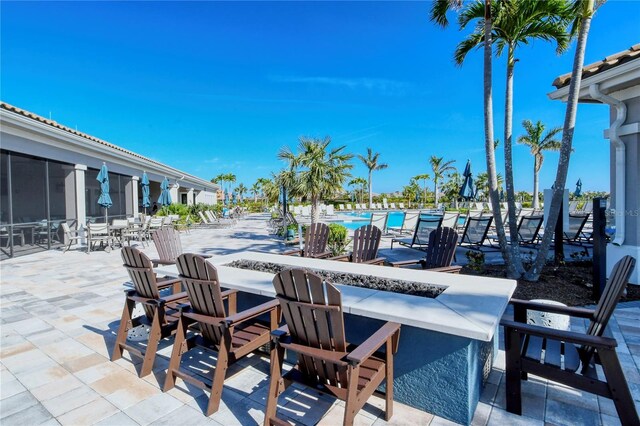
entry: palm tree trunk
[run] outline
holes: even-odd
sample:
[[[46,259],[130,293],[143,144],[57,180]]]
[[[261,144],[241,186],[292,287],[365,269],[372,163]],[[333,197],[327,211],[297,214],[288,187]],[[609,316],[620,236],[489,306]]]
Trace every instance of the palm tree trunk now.
[[[319,208],[318,204],[319,200],[317,196],[312,196],[311,199],[311,223],[313,224],[318,222],[319,218]]]
[[[507,247],[507,242],[501,215],[497,185],[493,123],[492,84],[492,27],[491,4],[491,0],[486,0],[485,5],[485,14],[484,21],[485,29],[484,52],[484,116],[485,138],[485,148],[489,190],[489,198],[491,202],[496,230],[503,258],[507,267],[507,276],[511,278],[519,276],[511,258],[511,254]]]
[[[505,100],[504,150],[505,160],[505,182],[507,198],[508,212],[508,222],[510,234],[510,242],[509,249],[511,252],[513,266],[520,277],[525,271],[521,259],[518,240],[518,229],[515,201],[515,196],[513,176],[512,147],[513,93],[513,89],[514,69],[515,61],[513,49],[513,45],[509,45],[507,64],[506,89]]]
[[[539,199],[538,195],[539,191],[539,174],[538,167],[537,163],[538,163],[537,157],[534,157],[534,171],[533,190],[533,194],[532,205],[533,209],[539,209]]]
[[[574,59],[564,123],[562,142],[551,204],[545,229],[549,231],[544,234],[538,254],[532,266],[525,276],[527,280],[537,281],[544,266],[554,232],[550,232],[555,228],[558,218],[568,171],[570,157],[572,149],[572,143],[576,120],[579,93],[582,79],[582,72],[587,40],[594,8],[594,0],[587,0],[586,8],[581,21]],[[556,243],[561,244],[561,241]]]
[[[438,203],[438,185],[437,178],[434,178],[434,200],[436,207]],[[425,199],[425,205],[426,203],[426,197]]]
[[[372,170],[369,170],[368,180],[369,196],[369,206],[371,209],[372,197]]]

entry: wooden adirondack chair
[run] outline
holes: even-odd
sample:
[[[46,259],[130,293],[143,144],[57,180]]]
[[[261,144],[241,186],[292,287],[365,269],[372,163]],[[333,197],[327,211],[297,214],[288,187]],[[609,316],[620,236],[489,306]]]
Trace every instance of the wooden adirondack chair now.
[[[291,269],[277,274],[273,281],[282,310],[286,325],[274,332],[271,350],[271,373],[264,425],[283,423],[276,416],[277,398],[293,380],[313,386],[346,402],[344,425],[352,425],[356,415],[382,382],[386,380],[385,411],[387,421],[391,418],[393,410],[393,354],[397,352],[401,324],[388,322],[359,346],[353,348],[346,342],[340,291],[332,283],[325,282],[317,275],[301,269]],[[285,349],[296,353],[298,358],[296,366],[283,376],[282,367]],[[385,354],[376,352],[385,345]]]
[[[287,255],[299,255],[304,257],[321,258],[328,258],[332,253],[326,249],[329,236],[329,227],[324,223],[317,222],[310,225],[307,229],[305,237],[304,249],[299,249],[287,251],[282,254]]]
[[[626,255],[614,267],[604,292],[595,310],[589,309],[542,304],[519,300],[511,300],[514,307],[514,321],[504,320],[500,323],[505,327],[506,381],[507,411],[521,415],[521,379],[526,380],[529,373],[613,400],[621,422],[625,425],[636,425],[640,424],[632,397],[615,350],[617,343],[615,339],[602,336],[628,281],[635,264],[635,258]],[[570,315],[589,319],[590,323],[586,334],[526,324],[527,309]],[[598,379],[594,362],[601,363],[605,378],[604,382]]]
[[[347,261],[355,263],[364,263],[376,265],[380,265],[384,264],[385,258],[381,257],[377,257],[378,250],[382,234],[381,230],[375,226],[371,225],[366,225],[357,229],[354,234],[353,243],[353,251],[349,254],[337,256],[328,259],[332,260]]]
[[[420,264],[422,268],[437,272],[442,272],[459,273],[461,266],[451,266],[457,247],[458,235],[455,229],[448,227],[441,227],[431,231],[427,248],[426,257],[421,259],[391,262],[389,264],[394,267],[404,267],[412,265]]]
[[[177,257],[183,252],[179,232],[172,227],[164,227],[159,229],[152,234],[152,238],[155,246],[158,253],[159,259],[152,259],[153,266],[156,267],[159,265],[168,265],[175,264]]]
[[[177,266],[188,295],[190,307],[182,308],[170,362],[163,390],[166,391],[174,387],[176,376],[203,389],[209,389],[211,392],[206,413],[207,417],[218,410],[224,382],[228,366],[262,346],[270,343],[270,332],[278,328],[280,317],[280,306],[276,299],[236,314],[236,290],[221,291],[216,268],[206,261],[205,257],[194,254],[181,254],[177,260]],[[202,376],[195,377],[180,367],[182,355],[196,346],[211,351],[217,352],[217,360],[212,380],[203,380]],[[194,323],[198,323],[198,334],[187,338],[187,328]],[[265,323],[257,317],[270,314],[270,323]],[[223,304],[226,299],[228,308]]]
[[[178,305],[187,302],[187,293],[177,293],[177,289],[181,288],[180,280],[168,277],[158,280],[151,261],[145,254],[133,247],[123,247],[121,253],[124,263],[135,289],[126,291],[125,303],[115,344],[111,359],[113,361],[120,359],[125,348],[133,355],[143,358],[143,362],[139,377],[147,376],[152,370],[158,344],[160,340],[174,334],[178,323]],[[149,340],[145,352],[127,343],[127,331],[141,324],[151,325]],[[131,318],[136,303],[141,303],[144,309],[145,315],[137,318]],[[161,297],[158,291],[172,286],[174,294],[166,297]]]

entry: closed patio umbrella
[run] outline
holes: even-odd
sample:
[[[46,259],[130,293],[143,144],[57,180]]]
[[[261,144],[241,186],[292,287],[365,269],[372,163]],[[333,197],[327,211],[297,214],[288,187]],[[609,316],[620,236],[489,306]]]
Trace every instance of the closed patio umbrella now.
[[[580,177],[576,183],[576,188],[574,194],[575,197],[580,197],[581,195],[582,183]]]
[[[165,177],[160,186],[161,190],[161,192],[157,202],[159,205],[164,206],[171,205],[172,201],[169,189],[169,180]]]
[[[464,182],[459,192],[459,196],[466,200],[470,200],[475,198],[475,192],[473,178],[471,170],[471,164],[469,160],[468,160],[463,174],[464,178]]]
[[[100,183],[101,192],[97,202],[101,206],[105,208],[105,223],[108,223],[107,218],[107,211],[113,204],[109,194],[110,187],[109,182],[108,169],[104,161],[99,173],[96,178]]]
[[[150,183],[147,175],[144,171],[141,181],[142,197],[142,205],[145,209],[145,215],[147,212],[147,208],[151,207],[150,194],[150,189],[149,187]]]

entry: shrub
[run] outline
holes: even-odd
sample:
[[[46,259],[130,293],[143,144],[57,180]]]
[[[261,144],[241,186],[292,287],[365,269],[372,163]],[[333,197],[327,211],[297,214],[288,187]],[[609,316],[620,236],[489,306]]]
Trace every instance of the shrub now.
[[[344,253],[350,241],[348,238],[348,231],[346,227],[339,224],[332,223],[328,225],[329,227],[329,231],[328,246],[333,256],[340,255]]]

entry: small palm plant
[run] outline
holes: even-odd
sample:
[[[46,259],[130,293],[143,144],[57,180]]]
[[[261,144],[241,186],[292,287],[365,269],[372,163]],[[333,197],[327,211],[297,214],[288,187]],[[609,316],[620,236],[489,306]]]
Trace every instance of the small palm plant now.
[[[367,155],[366,157],[362,155],[358,154],[358,157],[368,169],[368,177],[369,199],[369,205],[371,205],[373,199],[372,184],[372,175],[373,171],[383,170],[387,168],[388,164],[383,163],[379,163],[380,153],[374,153],[371,148],[367,148]]]
[[[541,121],[537,121],[534,125],[530,120],[524,120],[522,124],[527,134],[519,136],[517,143],[529,146],[531,153],[534,157],[534,172],[533,195],[533,208],[538,210],[539,206],[538,192],[539,182],[538,176],[544,159],[543,151],[559,151],[561,147],[561,141],[554,138],[562,129],[559,127],[552,128],[544,134],[545,126]]]
[[[414,176],[412,179],[416,181],[421,180],[423,181],[423,186],[424,196],[423,201],[426,205],[427,195],[427,181],[431,179],[431,176],[428,174],[419,174],[421,175]]]
[[[440,180],[444,178],[446,172],[454,171],[456,170],[453,164],[456,160],[452,160],[445,162],[444,161],[443,157],[431,156],[429,161],[432,169],[434,185],[435,201],[436,208],[439,201],[439,195],[438,184]]]

